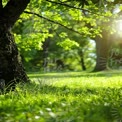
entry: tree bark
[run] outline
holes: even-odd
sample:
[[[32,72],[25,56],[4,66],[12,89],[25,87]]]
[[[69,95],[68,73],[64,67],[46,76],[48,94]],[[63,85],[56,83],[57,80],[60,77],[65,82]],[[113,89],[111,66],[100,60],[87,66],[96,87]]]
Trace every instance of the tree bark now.
[[[28,82],[29,80],[29,78],[27,76],[23,66],[19,57],[19,55],[17,47],[15,43],[14,38],[11,32],[11,29],[15,23],[18,19],[21,14],[24,10],[29,2],[29,0],[9,0],[9,1],[5,7],[1,9],[1,6],[0,9],[0,44],[1,48],[0,49],[0,89],[4,89],[5,86],[6,90],[10,90],[10,89],[14,90],[15,88],[16,83],[21,82]]]

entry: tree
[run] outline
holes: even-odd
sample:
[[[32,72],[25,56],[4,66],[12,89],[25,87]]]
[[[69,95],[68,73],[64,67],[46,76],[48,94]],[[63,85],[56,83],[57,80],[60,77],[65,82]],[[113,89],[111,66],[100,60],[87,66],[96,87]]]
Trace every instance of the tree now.
[[[19,58],[19,53],[16,45],[14,40],[13,33],[12,35],[11,30],[15,23],[19,18],[19,17],[22,13],[30,1],[31,0],[9,0],[5,6],[2,5],[4,1],[0,0],[0,46],[1,44],[0,53],[0,82],[2,82],[4,81],[4,85],[1,83],[3,85],[1,87],[3,88],[5,84],[5,86],[7,90],[10,90],[10,88],[14,89],[15,88],[15,84],[22,81],[24,82],[28,82],[29,80],[29,78],[27,76],[23,66],[20,59]]]

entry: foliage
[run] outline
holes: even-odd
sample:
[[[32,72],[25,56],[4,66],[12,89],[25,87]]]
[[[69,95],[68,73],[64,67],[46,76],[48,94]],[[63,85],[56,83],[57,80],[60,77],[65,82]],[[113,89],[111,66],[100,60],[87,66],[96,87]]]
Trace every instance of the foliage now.
[[[30,78],[33,79],[33,82],[24,86],[20,84],[17,88],[15,92],[11,92],[5,95],[0,96],[1,101],[0,102],[0,121],[9,121],[13,122],[16,121],[33,122],[31,121],[38,122],[54,122],[58,121],[69,122],[75,121],[76,122],[110,122],[121,121],[122,116],[121,112],[122,110],[121,106],[122,102],[122,93],[121,84],[122,86],[121,77],[121,72],[117,71],[113,71],[109,72],[90,73],[78,72],[53,73],[41,74],[42,73],[29,74]]]
[[[28,62],[29,65],[27,67],[33,67],[33,65],[37,65],[41,66],[41,63],[39,64],[43,59],[38,58],[34,58],[37,56],[38,57],[44,54],[42,54],[37,50],[42,50],[44,41],[48,38],[51,37],[51,42],[49,52],[49,59],[54,58],[54,57],[58,58],[62,57],[61,53],[65,53],[63,55],[65,55],[66,50],[72,50],[77,49],[77,51],[82,50],[80,49],[85,50],[86,47],[90,48],[89,43],[90,38],[94,39],[98,36],[103,37],[102,32],[107,32],[107,36],[118,36],[120,39],[121,31],[119,33],[116,27],[116,22],[121,16],[121,6],[119,3],[122,1],[115,1],[117,2],[110,0],[106,1],[102,0],[96,1],[98,0],[87,0],[89,1],[83,0],[85,1],[75,0],[71,1],[67,0],[60,1],[56,0],[51,1],[51,0],[42,1],[42,0],[35,0],[31,1],[26,10],[21,16],[20,18],[13,29],[13,30],[15,37],[16,42],[19,48],[20,52],[23,56],[25,61],[26,66]],[[88,64],[88,69],[92,64],[92,68],[95,63],[94,59],[96,58],[95,51],[91,50],[93,51],[89,51],[89,54],[84,51],[85,55],[86,55],[85,60],[86,64]],[[38,62],[38,64],[32,64],[31,61]],[[60,46],[64,48],[64,49],[58,47]],[[92,44],[91,47],[95,48]],[[118,12],[115,12],[117,8]],[[57,53],[58,55],[60,57],[57,57]],[[92,53],[92,57],[88,55],[91,55]],[[38,60],[39,61],[34,61],[34,60]],[[89,63],[86,62],[88,61]]]

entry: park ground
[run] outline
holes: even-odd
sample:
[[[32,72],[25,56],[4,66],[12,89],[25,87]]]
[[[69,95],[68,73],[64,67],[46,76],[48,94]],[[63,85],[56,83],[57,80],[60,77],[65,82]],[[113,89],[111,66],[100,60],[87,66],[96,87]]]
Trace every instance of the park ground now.
[[[82,72],[69,72],[47,73],[39,73],[41,72],[33,73],[28,73],[28,75],[32,81],[30,84],[24,84],[26,85],[19,84],[14,92],[11,92],[6,94],[0,95],[0,122],[121,122],[122,120],[122,71],[105,71],[103,72],[94,73]]]

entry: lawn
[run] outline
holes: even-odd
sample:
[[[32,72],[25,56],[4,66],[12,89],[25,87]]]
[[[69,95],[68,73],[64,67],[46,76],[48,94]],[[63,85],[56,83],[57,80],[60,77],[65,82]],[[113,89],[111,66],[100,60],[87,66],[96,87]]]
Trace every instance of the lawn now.
[[[28,74],[32,82],[23,86],[22,84],[19,84],[14,92],[11,92],[5,95],[0,95],[0,122],[121,122],[122,120],[122,71],[106,71],[104,72],[95,73],[79,72],[70,72],[48,73],[30,73]]]

